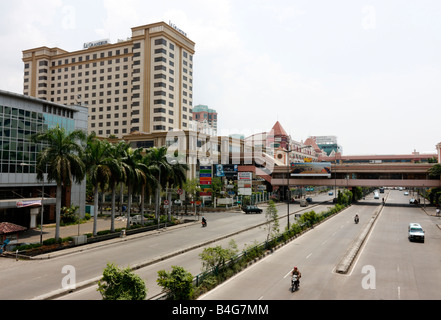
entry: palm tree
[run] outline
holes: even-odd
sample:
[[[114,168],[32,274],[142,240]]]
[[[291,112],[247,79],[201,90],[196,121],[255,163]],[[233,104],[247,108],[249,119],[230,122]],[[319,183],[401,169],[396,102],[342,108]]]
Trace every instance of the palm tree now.
[[[67,187],[71,186],[73,181],[77,183],[81,183],[85,176],[86,171],[82,156],[84,149],[82,144],[86,139],[86,133],[80,130],[75,130],[69,133],[58,125],[54,128],[50,129],[45,132],[38,133],[32,136],[31,140],[36,143],[44,143],[48,146],[37,155],[37,179],[42,181],[44,176],[43,173],[47,171],[47,177],[48,181],[54,181],[57,183],[56,200],[56,221],[55,240],[58,241],[60,237],[60,218],[62,191],[63,187]]]
[[[156,189],[155,198],[155,218],[159,220],[159,216],[160,194],[162,185],[166,185],[168,177],[171,171],[171,166],[167,160],[167,147],[162,147],[158,148],[154,147],[149,149],[147,154],[148,160],[151,166],[151,171],[158,182]]]
[[[171,162],[171,169],[167,177],[167,181],[168,187],[172,189],[175,188],[183,188],[187,180],[187,175],[186,173],[189,168],[188,164],[178,162],[178,161],[175,160]],[[169,198],[169,202],[170,204],[168,212],[168,220],[171,220],[171,192],[168,194]]]
[[[123,164],[126,178],[126,184],[128,188],[128,195],[127,218],[127,230],[130,226],[130,216],[132,199],[132,195],[133,191],[137,188],[137,186],[145,184],[146,179],[145,172],[149,169],[147,169],[145,164],[141,162],[142,156],[142,148],[135,149],[129,148],[125,153],[122,159]]]
[[[110,143],[94,138],[88,140],[86,151],[85,162],[87,167],[87,171],[91,182],[94,187],[94,211],[93,236],[97,236],[97,226],[98,204],[99,190],[100,188],[103,192],[110,180],[111,174],[111,170],[108,163],[108,156],[110,148]]]
[[[106,160],[107,165],[110,169],[109,186],[112,194],[111,205],[111,232],[115,232],[115,210],[116,188],[117,184],[121,183],[121,189],[122,191],[124,181],[126,181],[126,176],[122,159],[125,153],[129,146],[126,142],[122,141],[116,144],[112,144],[108,151],[108,157]]]
[[[153,173],[155,167],[151,163],[147,152],[140,160],[143,165],[144,163],[144,169],[143,167],[145,179],[141,180],[139,186],[141,197],[141,223],[143,226],[145,196],[152,194],[152,191],[156,189],[159,182],[156,179]]]

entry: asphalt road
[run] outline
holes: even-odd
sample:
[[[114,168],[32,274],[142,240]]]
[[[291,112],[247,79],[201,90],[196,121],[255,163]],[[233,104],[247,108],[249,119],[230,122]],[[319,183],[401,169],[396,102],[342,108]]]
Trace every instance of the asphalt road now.
[[[210,242],[221,236],[234,233],[239,233],[244,229],[266,221],[264,214],[247,215],[237,212],[207,214],[208,228],[202,229],[198,223],[191,224],[183,228],[169,228],[164,232],[155,232],[139,236],[129,236],[123,240],[111,241],[94,246],[82,247],[83,251],[73,253],[44,260],[25,260],[1,259],[0,264],[0,300],[6,300],[13,299],[20,300],[44,298],[53,293],[62,291],[66,285],[74,284],[78,287],[85,283],[100,278],[107,263],[113,263],[121,267],[140,265],[152,262],[173,252]],[[147,280],[147,287],[149,291],[149,296],[155,294],[154,284],[156,284],[157,270],[148,271]],[[197,274],[200,270],[200,260],[193,257],[189,259],[198,266],[191,273]],[[279,205],[279,216],[286,214],[286,205]],[[290,206],[290,213],[300,209],[299,204]],[[76,297],[72,295],[69,299],[89,299],[88,295]],[[327,195],[319,196],[328,201],[331,197]],[[258,234],[262,235],[262,230],[256,230]],[[253,237],[245,241],[251,243]],[[100,298],[92,290],[95,298]],[[170,264],[174,260],[166,259]],[[303,210],[311,210],[310,206]],[[282,220],[281,225],[287,224]],[[180,260],[175,263],[181,265]],[[243,245],[238,242],[239,248]]]
[[[381,212],[359,253],[349,273],[344,275],[335,273],[336,266],[358,234],[366,221],[377,207],[369,205],[355,205],[267,257],[202,297],[201,300],[297,300],[301,299],[330,300],[357,300],[384,299],[388,300],[425,299],[441,299],[441,260],[438,255],[441,250],[441,231],[437,225],[441,222],[439,218],[428,215],[420,208],[408,206],[409,198],[401,191],[390,191],[386,205]],[[410,222],[419,222],[426,231],[426,243],[411,243],[407,237],[407,227]],[[300,291],[290,293],[290,272],[295,264],[302,272]],[[357,212],[360,217],[360,225],[353,224],[353,217]]]
[[[258,227],[234,235],[198,248],[142,268],[135,271],[146,283],[148,290],[148,298],[151,298],[161,293],[162,289],[156,284],[157,275],[159,270],[164,270],[171,271],[172,266],[182,266],[194,276],[201,273],[202,264],[199,255],[205,247],[213,247],[219,245],[227,248],[232,238],[240,251],[253,244],[265,241],[267,236],[267,232],[264,227]],[[197,232],[208,233],[222,234],[229,230],[232,224],[235,224],[233,216],[226,219],[217,218],[211,219],[208,217],[209,228],[201,228],[197,225]],[[82,290],[78,290],[70,294],[60,297],[59,300],[92,300],[101,299],[100,294],[96,291],[97,285]],[[264,215],[242,215],[239,220],[241,225],[237,225],[242,229],[245,227],[244,220],[251,226],[264,221]],[[312,207],[302,208],[305,211],[314,210],[317,212],[325,211],[332,205],[326,204]],[[279,216],[286,215],[286,205],[278,205]],[[280,218],[280,228],[283,229],[287,226],[287,218]],[[300,210],[299,205],[290,205],[290,212],[296,211]],[[294,217],[290,215],[290,223],[294,223]],[[183,240],[182,234],[178,236]],[[187,231],[187,236],[191,236]]]

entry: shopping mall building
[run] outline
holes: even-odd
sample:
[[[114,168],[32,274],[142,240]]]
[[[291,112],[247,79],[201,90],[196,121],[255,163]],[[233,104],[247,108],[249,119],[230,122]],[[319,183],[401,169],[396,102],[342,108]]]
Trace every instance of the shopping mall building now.
[[[37,180],[36,163],[38,153],[43,150],[44,145],[31,142],[31,137],[34,133],[45,131],[59,125],[69,131],[79,129],[87,131],[88,119],[88,111],[86,107],[67,106],[27,96],[0,90],[0,221],[9,222],[28,228],[35,228],[40,222],[41,202],[44,206],[44,224],[55,220],[56,185],[55,181],[47,181],[47,173],[43,182]],[[86,185],[85,181],[80,185],[73,185],[71,189],[63,191],[62,205],[80,205],[80,212],[85,212],[85,191]]]

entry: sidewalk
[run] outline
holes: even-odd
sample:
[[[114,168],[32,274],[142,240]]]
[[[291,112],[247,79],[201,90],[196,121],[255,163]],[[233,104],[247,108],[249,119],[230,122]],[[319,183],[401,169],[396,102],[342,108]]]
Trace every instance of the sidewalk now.
[[[92,217],[88,222],[78,225],[60,226],[60,238],[72,237],[89,233],[93,233],[93,225],[94,221]],[[19,234],[19,243],[40,243],[40,236],[41,232],[39,227],[35,229],[31,229]],[[101,231],[110,230],[111,222],[111,217],[97,217],[97,231]],[[43,225],[43,241],[48,239],[55,238],[55,224],[50,224],[46,225]],[[125,216],[115,217],[115,229],[124,228],[128,225]],[[227,212],[241,212],[240,208],[233,208]],[[199,216],[211,214],[208,212],[204,212]],[[260,206],[265,207],[268,205],[263,203]],[[195,215],[188,215],[189,219]],[[186,217],[185,215],[177,217]]]
[[[60,229],[60,238],[63,238],[81,235],[89,233],[93,233],[93,225],[94,221],[92,217],[88,222],[79,225],[61,226]],[[19,239],[18,239],[20,243],[40,243],[40,238],[41,232],[40,227],[36,229],[31,229],[19,234]],[[97,231],[110,230],[111,221],[111,217],[97,217]],[[55,224],[50,224],[48,225],[43,225],[43,241],[55,237]],[[127,227],[126,226],[127,223],[125,218],[119,217],[115,219],[115,229]]]

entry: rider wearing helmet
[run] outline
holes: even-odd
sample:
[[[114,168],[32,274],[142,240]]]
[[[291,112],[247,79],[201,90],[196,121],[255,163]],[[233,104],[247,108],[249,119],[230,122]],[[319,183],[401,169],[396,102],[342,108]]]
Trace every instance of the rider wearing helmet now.
[[[297,280],[300,286],[300,283],[301,273],[299,269],[295,266],[293,269],[292,274],[292,276],[296,275],[297,276]]]

